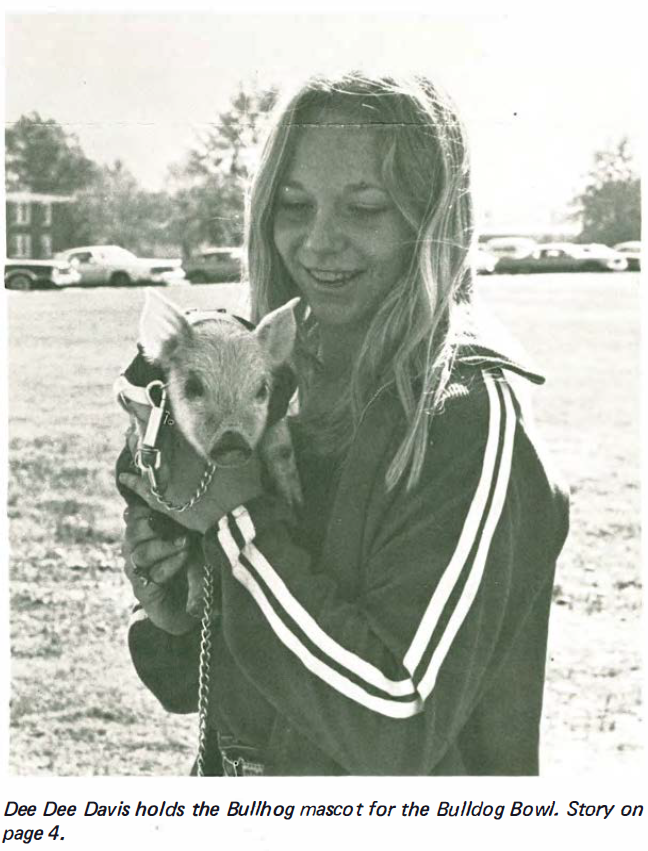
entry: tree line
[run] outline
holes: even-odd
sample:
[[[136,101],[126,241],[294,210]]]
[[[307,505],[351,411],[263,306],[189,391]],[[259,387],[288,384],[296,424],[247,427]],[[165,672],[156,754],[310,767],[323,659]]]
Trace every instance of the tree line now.
[[[261,139],[267,119],[276,99],[276,89],[248,91],[241,88],[209,128],[196,136],[194,143],[181,160],[169,167],[164,191],[145,190],[120,158],[107,165],[98,164],[86,156],[75,134],[67,131],[53,119],[45,119],[37,112],[25,115],[5,129],[5,191],[28,190],[32,192],[75,196],[70,211],[74,244],[117,244],[146,255],[153,246],[176,246],[187,256],[199,245],[240,245],[243,235],[243,213],[245,188],[250,178],[253,154]]]
[[[139,253],[148,253],[153,245],[174,245],[187,256],[200,245],[238,245],[242,242],[244,195],[251,173],[253,152],[257,149],[277,94],[275,89],[248,91],[241,87],[211,126],[197,137],[183,158],[169,168],[164,191],[146,191],[120,159],[103,166],[86,157],[77,137],[52,119],[44,119],[36,112],[23,116],[5,129],[5,183],[7,191],[19,190],[75,196],[71,211],[75,244],[118,244]],[[580,193],[572,201],[572,216],[581,223],[580,241],[611,244],[641,238],[640,178],[628,138],[622,138],[609,149],[596,152]]]

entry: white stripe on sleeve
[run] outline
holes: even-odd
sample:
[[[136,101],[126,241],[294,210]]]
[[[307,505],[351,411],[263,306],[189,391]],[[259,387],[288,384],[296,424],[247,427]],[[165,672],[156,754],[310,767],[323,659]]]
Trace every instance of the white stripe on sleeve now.
[[[422,703],[419,698],[408,702],[399,702],[370,694],[357,684],[349,680],[310,652],[286,626],[273,610],[262,591],[248,570],[240,564],[234,571],[235,576],[253,596],[273,630],[285,646],[292,651],[311,672],[341,693],[367,708],[393,718],[410,718],[422,711]]]
[[[463,570],[470,553],[473,548],[487,505],[493,479],[500,436],[500,404],[492,377],[484,372],[484,378],[489,398],[489,426],[480,479],[464,523],[457,546],[434,592],[404,659],[405,668],[413,675],[426,650],[451,594]]]
[[[502,384],[505,413],[505,429],[502,453],[493,497],[470,574],[462,591],[461,596],[446,626],[442,637],[435,649],[426,672],[419,684],[419,692],[424,700],[430,695],[434,688],[438,673],[456,635],[469,611],[479,588],[492,539],[503,509],[509,481],[516,425],[516,419],[511,397],[511,392],[507,385]],[[493,388],[489,387],[489,392],[497,393]]]
[[[346,668],[369,684],[395,697],[406,696],[415,693],[414,683],[409,678],[401,681],[395,681],[388,678],[375,666],[346,649],[324,631],[291,593],[284,582],[272,567],[263,554],[251,543],[254,538],[254,526],[250,516],[246,511],[237,515],[236,522],[247,543],[242,552],[269,588],[277,601],[310,640],[338,664]]]

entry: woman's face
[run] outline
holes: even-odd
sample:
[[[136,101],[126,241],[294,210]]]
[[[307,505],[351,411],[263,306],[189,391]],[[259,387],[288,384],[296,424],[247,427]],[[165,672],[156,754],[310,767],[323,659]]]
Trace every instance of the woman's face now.
[[[368,125],[338,126],[349,122],[349,115],[343,113],[337,126],[318,124],[300,130],[294,154],[279,187],[274,214],[274,239],[276,247],[292,279],[310,306],[320,326],[351,326],[369,320],[388,292],[392,290],[410,262],[413,242],[412,231],[396,208],[383,183],[378,138],[381,127]],[[336,118],[327,113],[328,122]]]

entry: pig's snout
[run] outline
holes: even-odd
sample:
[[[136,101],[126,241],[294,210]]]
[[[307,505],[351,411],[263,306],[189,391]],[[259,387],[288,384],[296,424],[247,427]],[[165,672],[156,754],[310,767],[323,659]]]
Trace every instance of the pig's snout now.
[[[209,451],[209,457],[217,466],[226,467],[234,467],[243,465],[249,460],[253,452],[252,448],[246,439],[239,432],[229,430],[223,433],[214,444]]]

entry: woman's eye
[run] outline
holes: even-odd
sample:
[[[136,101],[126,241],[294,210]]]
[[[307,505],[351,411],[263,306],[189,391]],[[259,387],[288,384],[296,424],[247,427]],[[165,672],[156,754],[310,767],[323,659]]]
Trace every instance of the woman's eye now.
[[[264,381],[259,387],[255,393],[255,397],[256,401],[261,402],[265,401],[268,397],[269,393],[269,386],[267,381]]]
[[[283,200],[279,202],[278,211],[292,217],[300,217],[306,215],[311,207],[307,201],[291,201]]]
[[[185,398],[192,399],[203,396],[205,391],[205,388],[201,380],[197,376],[193,375],[185,380],[184,389]]]
[[[351,205],[349,209],[352,214],[359,216],[364,216],[369,217],[378,215],[387,212],[388,208],[384,206],[368,205]]]

